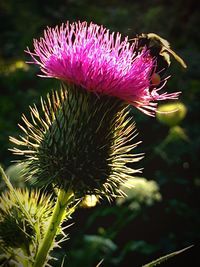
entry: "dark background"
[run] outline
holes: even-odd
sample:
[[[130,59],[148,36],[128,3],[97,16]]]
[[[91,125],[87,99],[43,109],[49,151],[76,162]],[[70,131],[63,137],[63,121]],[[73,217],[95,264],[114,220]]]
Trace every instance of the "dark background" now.
[[[200,198],[199,151],[200,146],[199,103],[200,82],[199,78],[200,70],[200,33],[199,28],[200,22],[198,1],[191,0],[183,1],[146,0],[142,1],[114,0],[109,1],[73,0],[42,1],[36,0],[27,1],[7,0],[0,0],[0,38],[1,42],[0,51],[0,163],[7,169],[14,157],[8,150],[11,146],[8,140],[8,135],[17,136],[19,131],[17,125],[20,121],[21,113],[28,113],[28,106],[34,102],[38,103],[41,95],[45,95],[47,91],[58,86],[57,82],[50,79],[43,79],[36,76],[40,71],[37,67],[24,64],[28,57],[24,52],[27,46],[32,50],[32,40],[41,36],[46,26],[55,26],[67,21],[92,21],[98,24],[102,24],[112,31],[122,32],[124,36],[134,37],[138,33],[154,32],[169,40],[174,50],[186,61],[188,68],[185,70],[174,61],[169,71],[172,76],[166,87],[169,92],[182,90],[180,101],[187,107],[187,116],[178,124],[185,134],[184,138],[179,134],[164,146],[163,143],[169,134],[169,126],[160,123],[156,118],[148,117],[134,109],[132,111],[139,133],[138,140],[144,141],[135,152],[145,152],[145,159],[141,161],[137,167],[144,168],[142,176],[149,180],[154,180],[159,186],[163,201],[155,202],[152,206],[142,201],[140,209],[131,211],[126,204],[121,206],[104,202],[91,209],[79,209],[73,217],[75,224],[69,228],[70,240],[64,244],[62,250],[56,254],[61,259],[63,255],[67,253],[65,266],[95,266],[104,257],[103,267],[117,266],[123,267],[130,266],[137,267],[163,255],[190,245],[195,244],[194,248],[171,260],[162,266],[200,266],[196,261],[199,250],[200,229],[199,202]],[[61,266],[58,262],[56,266]]]

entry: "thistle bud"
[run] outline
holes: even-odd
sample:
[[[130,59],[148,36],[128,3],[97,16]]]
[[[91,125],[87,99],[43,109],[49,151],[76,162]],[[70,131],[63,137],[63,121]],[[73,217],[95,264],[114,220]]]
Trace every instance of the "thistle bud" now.
[[[25,134],[20,140],[13,138],[10,140],[21,147],[12,150],[17,154],[25,156],[27,165],[27,176],[34,176],[36,182],[42,186],[50,184],[67,190],[71,188],[77,196],[83,196],[87,194],[105,195],[109,198],[116,195],[120,194],[119,185],[137,171],[126,165],[138,161],[142,155],[133,155],[132,150],[138,145],[133,143],[133,139],[135,135],[135,123],[129,118],[127,108],[124,107],[122,102],[113,97],[105,96],[100,97],[77,86],[68,85],[64,85],[60,92],[54,92],[48,95],[47,99],[42,101],[42,112],[38,111],[37,107],[31,108],[31,123],[24,115],[23,118],[25,125],[21,127]]]
[[[187,108],[186,107],[183,103],[179,102],[174,102],[176,103],[170,103],[159,106],[158,111],[156,115],[157,119],[162,123],[167,125],[170,127],[178,125],[185,117],[187,112]]]
[[[38,246],[44,234],[46,226],[48,225],[50,215],[51,215],[53,207],[53,203],[49,196],[42,194],[38,191],[30,191],[27,189],[16,189],[16,196],[11,192],[5,192],[1,194],[0,201],[0,246],[10,258],[22,264],[22,263],[27,260],[30,262],[34,260],[32,258],[35,253]],[[19,204],[19,200],[25,209],[22,210]]]

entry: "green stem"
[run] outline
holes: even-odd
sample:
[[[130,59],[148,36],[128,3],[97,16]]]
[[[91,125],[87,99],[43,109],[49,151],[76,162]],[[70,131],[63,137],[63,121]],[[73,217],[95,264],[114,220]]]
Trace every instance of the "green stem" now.
[[[61,224],[64,219],[66,214],[65,213],[66,208],[70,202],[74,194],[71,190],[66,191],[62,189],[60,189],[58,194],[57,201],[55,205],[53,213],[46,233],[44,237],[40,246],[39,247],[33,267],[40,267],[44,266],[48,253],[51,247],[58,230],[59,225]],[[71,214],[70,210],[68,214]]]

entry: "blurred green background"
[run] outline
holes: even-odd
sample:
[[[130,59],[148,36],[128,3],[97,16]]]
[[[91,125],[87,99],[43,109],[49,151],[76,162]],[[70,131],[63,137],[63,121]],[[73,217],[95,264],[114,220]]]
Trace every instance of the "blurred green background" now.
[[[124,36],[134,37],[138,33],[154,32],[167,39],[171,44],[173,49],[186,61],[188,67],[185,71],[174,60],[169,71],[171,77],[166,86],[167,90],[171,92],[182,90],[179,106],[180,110],[174,114],[164,115],[160,114],[157,118],[152,118],[140,113],[134,107],[131,111],[135,119],[139,135],[136,141],[143,140],[142,144],[137,148],[136,152],[145,152],[145,158],[134,168],[143,168],[143,178],[135,179],[135,189],[127,192],[128,198],[122,201],[118,200],[111,204],[103,202],[95,207],[79,209],[73,217],[75,224],[68,229],[71,239],[64,244],[62,250],[55,252],[60,259],[66,254],[64,266],[76,267],[80,266],[91,267],[96,266],[100,260],[104,259],[102,266],[108,267],[115,266],[125,267],[130,266],[140,266],[160,256],[195,243],[197,250],[200,237],[200,218],[199,214],[200,192],[199,159],[200,151],[199,99],[200,93],[200,33],[199,29],[200,21],[198,1],[190,0],[178,1],[153,0],[149,1],[113,0],[108,1],[76,0],[38,1],[0,0],[0,38],[1,42],[0,51],[0,162],[5,168],[17,186],[23,186],[24,182],[17,179],[17,170],[10,162],[16,158],[7,149],[11,147],[7,136],[17,136],[19,132],[17,124],[21,122],[21,114],[28,112],[29,107],[33,102],[39,103],[41,95],[59,86],[57,82],[51,79],[43,79],[36,76],[39,72],[39,68],[23,63],[30,59],[24,52],[27,46],[32,50],[32,40],[41,36],[45,27],[58,25],[66,21],[86,20],[101,24],[112,30],[122,32]],[[170,266],[198,266],[186,264],[187,257],[183,255],[179,261],[180,265],[170,262]],[[164,106],[164,110],[174,110],[174,107]]]

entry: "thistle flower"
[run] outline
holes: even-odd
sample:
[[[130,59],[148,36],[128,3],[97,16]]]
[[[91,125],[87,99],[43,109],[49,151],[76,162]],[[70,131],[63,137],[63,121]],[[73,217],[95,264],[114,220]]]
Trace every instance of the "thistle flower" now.
[[[10,139],[22,148],[15,148],[14,153],[27,156],[27,176],[34,176],[41,185],[53,184],[59,187],[63,187],[66,191],[70,188],[78,195],[95,194],[110,196],[120,194],[119,185],[136,172],[127,165],[140,159],[141,155],[132,155],[132,150],[137,144],[132,143],[135,132],[134,122],[128,117],[127,103],[134,105],[151,116],[156,110],[156,104],[151,101],[169,98],[176,98],[177,94],[158,94],[159,88],[152,88],[151,79],[157,62],[144,47],[140,50],[136,49],[136,43],[130,44],[127,37],[121,41],[121,35],[113,33],[101,26],[79,22],[71,24],[67,23],[54,29],[48,28],[44,33],[44,37],[34,41],[35,53],[27,51],[32,57],[33,63],[38,64],[46,77],[55,77],[63,81],[61,93],[54,92],[42,101],[42,112],[38,111],[37,107],[31,108],[32,122],[23,116],[24,126],[20,126],[26,135],[19,140],[14,138]]]
[[[130,44],[127,37],[122,40],[120,33],[111,33],[105,28],[92,23],[88,24],[79,22],[70,24],[68,22],[58,27],[52,28],[48,28],[44,32],[44,37],[39,40],[34,40],[34,52],[27,51],[32,57],[33,61],[31,62],[39,65],[45,77],[54,77],[66,82],[80,86],[84,90],[90,91],[98,95],[106,95],[116,97],[136,107],[149,115],[154,115],[156,110],[157,105],[154,101],[169,99],[176,99],[180,93],[167,94],[166,92],[162,94],[158,93],[164,85],[159,88],[151,84],[151,78],[155,71],[156,67],[156,59],[151,56],[149,51],[145,47],[139,52],[137,48],[137,39]]]
[[[42,194],[38,191],[30,191],[27,189],[17,189],[16,192],[17,200],[15,196],[12,192],[8,191],[3,193],[0,198],[0,246],[3,250],[7,256],[19,263],[30,262],[34,260],[33,257],[43,236],[53,209],[53,202],[49,196]],[[18,200],[23,204],[24,210],[21,209]]]
[[[37,183],[44,186],[48,184],[52,184],[67,191],[70,187],[76,195],[81,197],[87,194],[92,194],[105,195],[109,198],[121,194],[122,194],[118,185],[122,183],[137,171],[130,168],[127,164],[135,162],[139,160],[142,156],[132,154],[132,149],[136,147],[138,143],[134,144],[133,139],[135,135],[135,125],[132,119],[128,117],[128,110],[116,98],[104,96],[99,97],[94,94],[76,86],[68,86],[64,85],[60,92],[53,92],[47,96],[47,100],[42,100],[42,110],[40,113],[37,107],[31,108],[31,122],[23,115],[23,120],[26,125],[21,127],[25,134],[21,139],[12,138],[10,140],[21,147],[13,149],[14,153],[26,156],[27,176],[31,178],[33,175]]]

